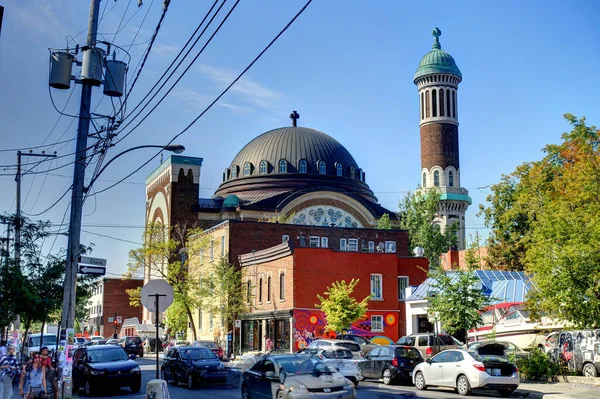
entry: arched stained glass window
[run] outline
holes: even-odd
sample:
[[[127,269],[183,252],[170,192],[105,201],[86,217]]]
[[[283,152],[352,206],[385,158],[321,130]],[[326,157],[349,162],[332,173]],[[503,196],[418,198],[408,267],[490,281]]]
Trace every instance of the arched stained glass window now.
[[[449,171],[448,185],[451,187],[454,186],[454,173],[453,171]]]
[[[302,173],[307,173],[307,161],[303,159],[299,161],[299,172]]]
[[[339,177],[343,176],[343,167],[341,163],[337,163],[336,166],[336,175]]]
[[[438,170],[434,171],[434,186],[436,186],[436,187],[440,185],[439,172],[440,171],[436,171]]]
[[[267,172],[267,161],[264,160],[260,162],[259,171],[260,174],[266,174]]]
[[[355,179],[356,177],[356,173],[355,168],[356,167],[352,166],[350,168],[350,177],[351,179]]]
[[[324,161],[319,161],[318,166],[319,164],[319,174],[326,174],[326,165]]]
[[[279,161],[279,173],[287,173],[287,161],[282,159],[282,160]]]
[[[243,174],[245,176],[249,176],[251,173],[251,164],[248,162],[247,161],[244,165],[244,169]]]
[[[236,178],[237,176],[237,168],[238,168],[237,166],[233,166],[231,169],[231,178]]]
[[[426,172],[423,172],[422,179],[422,186],[423,188],[427,187],[427,181]]]

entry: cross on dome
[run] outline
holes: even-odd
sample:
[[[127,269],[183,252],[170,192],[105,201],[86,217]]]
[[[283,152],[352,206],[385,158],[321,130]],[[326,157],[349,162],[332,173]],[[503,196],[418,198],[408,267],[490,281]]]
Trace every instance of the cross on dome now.
[[[435,41],[432,47],[434,49],[441,49],[441,46],[439,41],[439,37],[440,37],[442,33],[440,29],[437,27],[435,27],[432,32],[432,36],[434,36],[435,40]]]
[[[297,121],[300,117],[300,116],[295,109],[290,115],[290,119],[292,119],[293,127],[297,127]]]

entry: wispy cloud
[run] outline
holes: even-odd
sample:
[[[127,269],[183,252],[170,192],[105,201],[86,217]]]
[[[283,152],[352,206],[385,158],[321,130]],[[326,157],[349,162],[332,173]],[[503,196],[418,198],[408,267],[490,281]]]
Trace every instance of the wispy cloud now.
[[[177,87],[171,92],[172,97],[177,99],[183,103],[185,109],[190,111],[192,110],[196,111],[200,108],[206,107],[214,98],[207,95],[202,94],[195,90],[191,88],[187,87]]]
[[[52,37],[61,34],[65,31],[65,26],[59,22],[65,14],[60,11],[65,9],[66,5],[61,1],[35,1],[34,4],[24,5],[21,7],[14,7],[15,16],[23,26],[38,32],[43,33],[46,37]]]
[[[245,104],[241,106],[232,106],[231,104],[221,105],[236,110],[246,110],[256,108],[271,110],[275,108],[282,98],[282,94],[250,79],[242,78],[229,91],[237,100]],[[228,69],[218,68],[207,65],[199,65],[199,72],[211,80],[219,86],[219,88],[223,88],[230,84],[236,78],[237,73]]]
[[[171,56],[177,53],[180,49],[179,47],[158,42],[155,42],[152,48],[152,53],[155,54],[160,57],[164,57]]]

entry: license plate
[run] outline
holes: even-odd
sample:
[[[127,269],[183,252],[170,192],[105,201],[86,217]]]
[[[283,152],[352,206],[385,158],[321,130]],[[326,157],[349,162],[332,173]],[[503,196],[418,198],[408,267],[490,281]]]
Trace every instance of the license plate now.
[[[489,369],[489,374],[491,374],[493,376],[501,376],[501,369],[495,368],[491,368],[493,369]]]

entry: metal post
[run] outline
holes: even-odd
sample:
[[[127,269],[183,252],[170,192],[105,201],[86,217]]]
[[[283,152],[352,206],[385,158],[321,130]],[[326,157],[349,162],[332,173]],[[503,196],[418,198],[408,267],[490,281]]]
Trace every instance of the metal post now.
[[[92,84],[82,82],[82,87],[74,168],[70,215],[66,265],[65,280],[63,296],[63,328],[73,328],[75,313],[77,266],[77,259],[80,253],[80,241],[85,171],[87,140],[90,122],[90,110],[92,91]],[[90,9],[90,15],[88,27],[87,46],[94,47],[96,41],[100,0],[91,0]],[[71,396],[69,391],[66,396]]]
[[[158,348],[159,326],[159,311],[158,313],[159,305],[159,297],[162,295],[156,294],[155,295],[155,307],[156,335],[156,347]],[[159,358],[158,349],[156,352],[156,379],[159,379]]]

